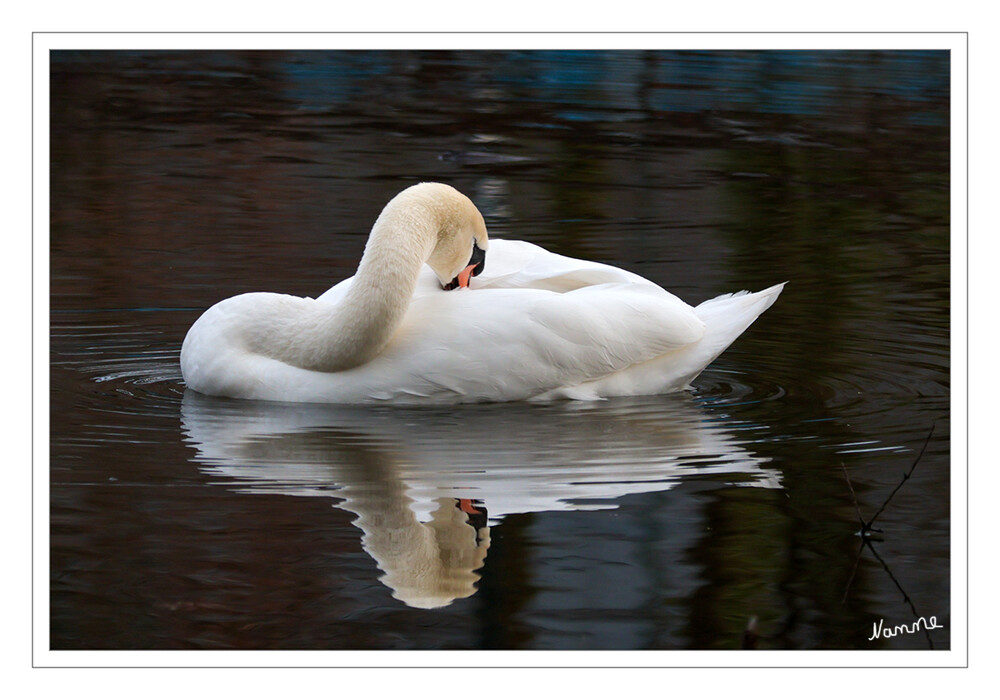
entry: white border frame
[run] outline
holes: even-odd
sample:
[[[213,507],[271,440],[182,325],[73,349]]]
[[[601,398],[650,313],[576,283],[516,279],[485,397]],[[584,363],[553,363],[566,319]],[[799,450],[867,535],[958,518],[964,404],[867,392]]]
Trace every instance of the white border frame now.
[[[183,668],[308,667],[392,668],[511,667],[525,668],[766,667],[891,667],[963,667],[968,665],[968,138],[968,36],[964,33],[461,33],[150,33],[37,33],[32,36],[33,106],[32,180],[34,401],[33,406],[33,609],[32,660],[35,667],[179,667]],[[805,49],[942,49],[951,51],[951,310],[952,433],[951,650],[927,651],[643,651],[620,652],[434,651],[183,652],[53,651],[49,649],[49,403],[48,361],[49,357],[49,70],[48,51],[62,49],[378,49],[702,49],[706,50]]]

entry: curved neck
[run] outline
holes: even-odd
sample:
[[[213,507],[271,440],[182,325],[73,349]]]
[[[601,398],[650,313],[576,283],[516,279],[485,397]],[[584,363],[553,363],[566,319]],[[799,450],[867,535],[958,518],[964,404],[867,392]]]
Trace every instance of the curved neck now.
[[[421,268],[432,252],[438,235],[438,225],[429,217],[414,216],[412,212],[396,212],[387,208],[375,223],[350,288],[336,308],[338,318],[330,320],[330,330],[337,335],[338,354],[342,359],[337,362],[341,369],[362,364],[370,360],[382,350],[392,337],[407,311]]]
[[[387,206],[374,225],[357,271],[345,296],[335,305],[311,302],[295,315],[281,314],[274,322],[269,342],[265,344],[267,354],[286,363],[306,369],[325,372],[343,371],[366,363],[380,353],[391,339],[407,311],[422,266],[433,250],[440,226],[430,210],[411,204],[407,207]]]

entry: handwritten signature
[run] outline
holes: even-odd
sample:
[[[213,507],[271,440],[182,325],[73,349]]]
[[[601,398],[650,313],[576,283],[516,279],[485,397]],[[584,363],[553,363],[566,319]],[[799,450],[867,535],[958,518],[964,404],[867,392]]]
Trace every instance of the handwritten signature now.
[[[873,635],[867,639],[871,641],[878,638],[890,638],[905,634],[912,634],[918,632],[922,628],[928,630],[944,628],[944,625],[938,625],[936,616],[930,616],[926,621],[924,616],[909,624],[901,624],[890,627],[884,627],[884,619],[880,619],[877,623],[873,623]]]

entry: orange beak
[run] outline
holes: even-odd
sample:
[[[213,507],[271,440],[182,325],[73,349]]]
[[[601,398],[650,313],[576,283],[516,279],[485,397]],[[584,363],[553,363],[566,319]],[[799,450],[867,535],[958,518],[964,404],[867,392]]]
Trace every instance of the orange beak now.
[[[460,272],[457,278],[458,279],[460,288],[465,288],[469,287],[471,277],[476,266],[474,263],[465,268],[462,272]]]

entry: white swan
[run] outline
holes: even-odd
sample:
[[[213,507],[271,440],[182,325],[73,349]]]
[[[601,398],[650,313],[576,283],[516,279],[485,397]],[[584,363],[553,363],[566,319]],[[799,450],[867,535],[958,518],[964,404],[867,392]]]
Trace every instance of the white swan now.
[[[356,274],[315,299],[269,293],[247,293],[225,300],[208,309],[191,327],[182,345],[180,364],[186,385],[200,393],[248,399],[322,403],[499,401],[564,398],[591,399],[611,396],[665,393],[683,389],[777,299],[783,283],[753,294],[724,295],[693,308],[658,286],[634,274],[610,266],[559,256],[527,242],[488,239],[483,217],[468,198],[444,183],[423,183],[404,190],[388,203],[375,223]]]

